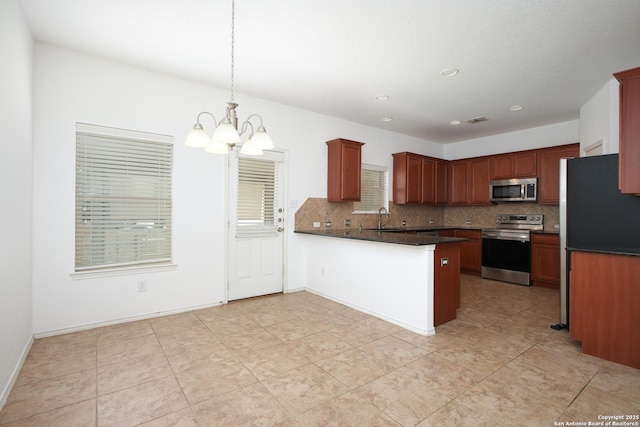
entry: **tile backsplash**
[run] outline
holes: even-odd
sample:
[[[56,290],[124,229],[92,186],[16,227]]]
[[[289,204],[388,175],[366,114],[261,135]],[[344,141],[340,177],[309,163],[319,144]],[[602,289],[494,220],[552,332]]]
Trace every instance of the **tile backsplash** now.
[[[499,214],[543,214],[545,231],[559,231],[554,225],[559,224],[559,209],[557,205],[542,205],[535,203],[522,203],[500,204],[485,206],[435,206],[413,205],[397,205],[390,202],[389,207],[390,214],[388,218],[383,217],[382,222],[385,227],[402,227],[402,221],[406,222],[406,227],[415,227],[432,225],[439,226],[490,228],[495,226],[495,217]],[[326,229],[326,223],[330,222],[330,228],[337,229],[349,228],[345,226],[345,220],[350,219],[350,228],[373,228],[377,226],[378,214],[352,214],[353,202],[329,202],[324,198],[308,198],[295,214],[295,230],[313,230]],[[320,223],[320,228],[313,228],[314,221]]]

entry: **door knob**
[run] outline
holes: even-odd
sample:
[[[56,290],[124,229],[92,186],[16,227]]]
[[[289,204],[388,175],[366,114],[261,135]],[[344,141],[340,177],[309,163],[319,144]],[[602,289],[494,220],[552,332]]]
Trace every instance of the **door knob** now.
[[[277,230],[279,232],[281,232],[285,229],[282,227],[278,227]]]

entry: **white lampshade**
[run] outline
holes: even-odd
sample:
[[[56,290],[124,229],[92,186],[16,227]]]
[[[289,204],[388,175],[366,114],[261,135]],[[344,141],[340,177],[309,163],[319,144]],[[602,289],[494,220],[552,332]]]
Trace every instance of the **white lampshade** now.
[[[237,144],[241,142],[238,132],[232,124],[225,118],[218,126],[213,135],[212,140],[215,142],[220,142],[228,145],[232,145]]]
[[[263,151],[261,147],[255,142],[255,138],[252,134],[247,141],[243,144],[241,149],[240,152],[241,154],[250,155],[262,155]]]
[[[204,130],[202,126],[198,123],[196,123],[193,128],[188,134],[185,141],[185,145],[191,147],[199,148],[203,148],[207,146],[210,141],[209,137]]]
[[[230,146],[223,142],[217,141],[216,141],[212,139],[206,147],[204,151],[215,154],[229,154],[230,148]]]
[[[262,126],[258,128],[258,129],[255,135],[253,136],[252,141],[263,150],[273,149],[274,145],[272,140],[270,136],[266,133],[266,129]]]

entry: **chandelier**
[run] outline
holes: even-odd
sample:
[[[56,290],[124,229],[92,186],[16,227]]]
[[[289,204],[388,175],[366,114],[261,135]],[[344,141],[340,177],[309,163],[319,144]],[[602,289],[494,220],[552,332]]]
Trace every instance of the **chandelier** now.
[[[208,112],[202,112],[198,114],[196,123],[187,136],[185,143],[188,147],[204,148],[206,152],[221,154],[228,154],[235,146],[241,142],[241,136],[250,129],[248,140],[242,144],[240,153],[250,155],[262,155],[264,150],[273,149],[274,145],[263,124],[262,117],[257,114],[251,114],[238,129],[238,120],[236,110],[238,104],[234,102],[234,79],[235,21],[235,0],[232,0],[231,29],[231,100],[227,104],[225,116],[218,125],[215,115]],[[216,128],[210,139],[200,122],[200,117],[204,114],[212,117]],[[254,118],[259,119],[259,124],[255,130],[250,120]]]

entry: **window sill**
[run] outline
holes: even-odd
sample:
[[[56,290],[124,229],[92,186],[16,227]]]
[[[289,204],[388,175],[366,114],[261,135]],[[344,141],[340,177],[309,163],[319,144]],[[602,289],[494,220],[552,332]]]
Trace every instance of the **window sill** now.
[[[153,272],[172,271],[177,268],[177,264],[170,263],[172,264],[162,264],[138,266],[104,269],[99,269],[87,271],[74,272],[69,275],[75,280],[80,280],[114,276],[136,274]]]

